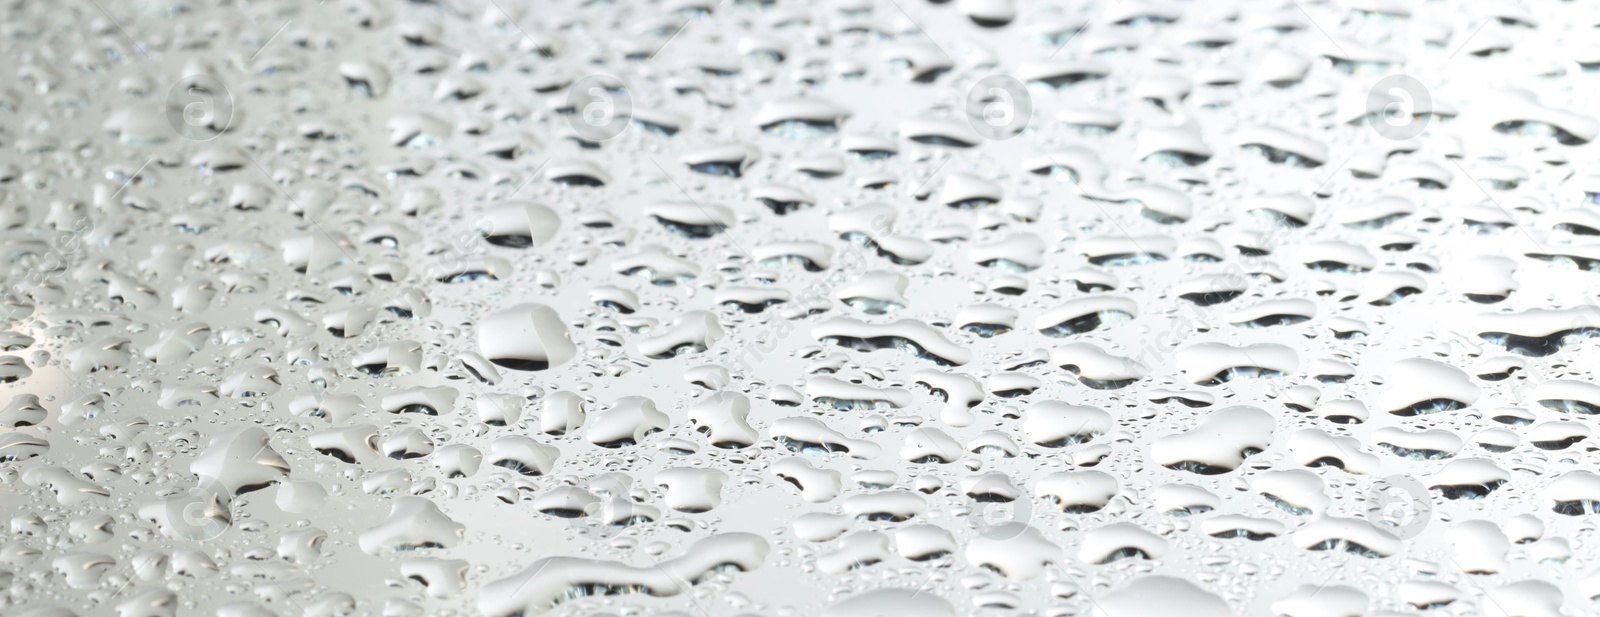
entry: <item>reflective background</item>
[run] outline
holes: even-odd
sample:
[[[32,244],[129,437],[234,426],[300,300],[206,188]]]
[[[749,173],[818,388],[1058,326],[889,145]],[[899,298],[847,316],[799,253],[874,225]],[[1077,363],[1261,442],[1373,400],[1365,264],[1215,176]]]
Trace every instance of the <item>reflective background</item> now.
[[[5,284],[0,345],[0,613],[22,615],[1003,615],[1582,615],[1596,611],[1595,345],[1600,180],[1593,176],[1598,9],[1569,2],[793,2],[88,2],[7,4],[0,46],[12,74],[0,82],[0,230]]]

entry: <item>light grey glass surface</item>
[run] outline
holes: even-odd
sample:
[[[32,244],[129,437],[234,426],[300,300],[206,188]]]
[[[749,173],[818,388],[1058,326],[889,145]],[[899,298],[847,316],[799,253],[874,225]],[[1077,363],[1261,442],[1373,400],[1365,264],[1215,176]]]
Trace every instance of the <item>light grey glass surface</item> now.
[[[1585,2],[1246,2],[821,0],[182,2],[7,3],[0,14],[0,269],[5,279],[0,364],[0,613],[8,616],[335,615],[1193,615],[1588,615],[1600,610],[1595,362],[1600,361],[1600,178],[1595,147],[1599,9]]]

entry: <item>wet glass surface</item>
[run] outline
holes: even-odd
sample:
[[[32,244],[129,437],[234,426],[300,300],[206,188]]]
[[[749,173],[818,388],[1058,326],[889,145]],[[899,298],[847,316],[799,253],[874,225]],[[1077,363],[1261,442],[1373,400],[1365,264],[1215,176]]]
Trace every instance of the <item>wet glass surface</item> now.
[[[1053,615],[1586,615],[1599,611],[1597,458],[1600,192],[1594,149],[1598,10],[1582,2],[1080,2],[825,0],[186,2],[179,0],[7,4],[0,20],[0,270],[0,513],[0,614],[33,617],[219,615]]]

